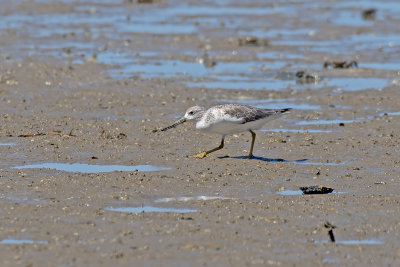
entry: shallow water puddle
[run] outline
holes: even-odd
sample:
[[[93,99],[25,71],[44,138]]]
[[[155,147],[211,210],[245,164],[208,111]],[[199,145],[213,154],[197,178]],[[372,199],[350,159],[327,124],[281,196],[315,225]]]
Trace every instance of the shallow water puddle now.
[[[0,243],[1,244],[19,245],[24,244],[44,244],[44,245],[48,244],[48,241],[39,240],[35,241],[33,240],[21,239],[8,238],[1,240]]]
[[[394,13],[399,13],[400,11],[400,6],[398,2],[394,0],[385,2],[385,1],[376,2],[375,0],[368,0],[358,1],[351,0],[349,1],[341,1],[337,3],[336,2],[337,7],[344,8],[356,9],[363,8],[365,9],[370,8],[379,8],[379,10],[384,10],[382,11],[388,12],[390,11]]]
[[[259,90],[271,90],[275,91],[290,88],[305,89],[310,87],[317,88],[316,81],[314,84],[302,83],[296,77],[296,71],[290,72],[283,72],[278,70],[289,64],[291,68],[295,68],[296,64],[289,63],[286,61],[279,60],[275,61],[264,62],[252,61],[246,63],[250,66],[248,69],[235,67],[236,68],[228,68],[224,71],[209,73],[216,75],[212,76],[208,75],[207,78],[216,79],[213,81],[183,82],[185,85],[193,87],[202,87],[210,89],[234,89],[238,90],[242,89]],[[306,63],[298,63],[298,68],[302,67],[302,68],[306,67],[311,69],[320,68],[320,65],[310,65]],[[232,65],[238,63],[231,62]],[[242,62],[244,65],[246,62]]]
[[[138,62],[132,61],[129,63],[124,65],[120,64],[121,69],[113,69],[109,72],[112,77],[117,78],[121,78],[128,77],[134,75],[139,75],[146,78],[162,77],[181,76],[189,75],[195,77],[207,76],[208,71],[203,65],[195,62],[185,62],[178,60],[163,60],[152,60],[144,62]]]
[[[93,165],[77,163],[70,164],[68,163],[42,163],[38,164],[32,164],[30,165],[16,166],[12,168],[17,169],[53,169],[61,171],[69,172],[88,173],[97,173],[119,171],[137,171],[144,172],[157,171],[168,170],[169,168],[159,166],[149,165],[135,165],[131,166],[121,165]]]
[[[360,67],[365,68],[377,69],[394,70],[400,70],[400,64],[397,62],[362,62],[361,64],[360,62]]]
[[[400,115],[400,111],[396,111],[398,112],[390,112],[380,113],[379,116],[398,116]]]
[[[366,118],[355,118],[357,119],[347,120],[334,119],[332,120],[323,119],[311,120],[305,120],[299,121],[295,124],[300,125],[324,125],[335,124],[339,124],[344,123],[342,124],[351,123],[361,122],[367,120]]]
[[[311,28],[299,28],[293,29],[281,28],[277,29],[273,28],[269,28],[268,30],[261,29],[257,29],[250,31],[240,31],[239,34],[244,35],[256,36],[260,38],[279,38],[283,36],[289,36],[292,38],[296,38],[301,35],[303,35],[307,36],[311,34],[315,33],[316,30]]]
[[[91,8],[88,4],[77,5],[71,12],[57,13],[23,12],[6,14],[0,22],[0,30],[11,30],[27,34],[28,38],[23,39],[29,54],[33,49],[41,51],[37,54],[48,54],[48,51],[44,51],[47,42],[41,42],[41,38],[63,35],[67,33],[73,33],[77,38],[76,42],[84,45],[85,41],[79,42],[79,38],[89,33],[93,41],[104,37],[112,39],[131,34],[140,33],[163,35],[178,34],[192,34],[200,36],[208,36],[211,32],[222,29],[228,36],[239,35],[251,35],[261,38],[269,38],[274,45],[285,44],[296,46],[306,46],[316,50],[321,46],[330,53],[343,53],[348,48],[359,49],[364,46],[375,49],[381,46],[396,46],[400,39],[397,34],[372,34],[368,31],[362,34],[344,35],[342,39],[321,41],[319,35],[319,27],[293,27],[293,18],[298,12],[298,4],[287,3],[260,5],[237,5],[228,1],[216,2],[212,4],[203,4],[193,5],[184,3],[159,5],[138,5],[133,8],[128,8],[124,5],[116,5],[111,1],[108,5],[99,6],[88,13]],[[327,12],[323,11],[319,13],[319,17],[323,22],[328,20],[338,25],[359,26],[369,26],[383,20],[382,9],[389,13],[400,9],[400,5],[396,2],[390,3],[371,3],[379,10],[376,21],[364,20],[359,12],[360,3],[352,2],[348,5],[338,2],[334,6],[313,1],[302,1],[301,5],[311,10],[315,8],[323,10],[331,10]],[[248,16],[264,16],[269,14],[279,15],[282,19],[287,18],[287,22],[277,28],[275,24],[267,24],[262,20],[249,19]],[[97,50],[98,46],[95,41],[90,44],[90,48],[75,53],[92,53]],[[301,19],[307,21],[307,25],[317,26],[318,20],[309,21],[312,17],[305,15]],[[54,42],[56,48],[67,47],[66,40],[62,39]],[[281,51],[286,59],[300,58],[296,55],[286,56],[290,51]],[[79,25],[83,25],[90,30],[85,30]],[[58,52],[57,57],[63,54]],[[71,41],[72,47],[76,47]],[[302,62],[303,66],[308,63]]]
[[[355,12],[351,10],[342,10],[338,12],[334,14],[334,15],[331,19],[331,21],[337,25],[344,26],[371,26],[375,23],[374,22],[373,20],[369,20],[363,19],[360,13],[361,12]]]
[[[339,51],[358,50],[364,49],[365,50],[375,50],[381,47],[396,47],[400,43],[400,39],[399,35],[393,34],[388,34],[376,35],[372,33],[365,34],[344,35],[340,38],[333,40],[328,40],[324,39],[316,40],[309,36],[305,35],[293,35],[297,38],[291,38],[275,40],[273,41],[274,45],[283,45],[301,47],[306,47],[306,51],[325,52],[329,54],[334,53],[338,53]]]
[[[227,75],[235,75],[247,73],[258,70],[261,70],[267,66],[269,68],[276,69],[281,68],[288,63],[281,61],[273,61],[268,63],[255,61],[235,62],[228,62],[220,61],[212,68],[207,68],[202,64],[200,64],[195,61],[167,60],[161,59],[148,59],[145,61],[136,58],[129,61],[130,55],[123,56],[119,55],[111,59],[109,55],[98,57],[100,63],[109,64],[120,65],[121,69],[113,69],[109,72],[112,77],[120,78],[127,77],[134,75],[140,75],[146,78],[179,76],[202,77],[210,77],[219,78],[217,75],[226,74],[220,78],[226,81],[223,82],[228,83],[226,76]],[[243,86],[246,82],[255,86],[260,83],[254,82],[254,79],[250,80],[239,76],[227,76],[230,77],[235,77],[235,79],[229,82],[241,81]],[[187,83],[196,86],[200,86],[204,83]],[[216,86],[216,84],[213,85],[211,81],[205,84],[212,86]]]
[[[193,24],[184,24],[176,20],[170,20],[166,21],[167,17],[154,16],[150,16],[146,14],[142,14],[142,19],[136,14],[131,20],[127,20],[124,14],[120,13],[116,8],[114,13],[109,12],[106,17],[99,12],[97,16],[76,12],[68,14],[31,14],[27,15],[15,14],[9,15],[4,17],[4,21],[0,23],[0,30],[8,27],[16,29],[25,26],[39,28],[34,32],[38,34],[37,37],[48,37],[57,34],[63,34],[68,31],[80,32],[73,26],[81,24],[91,25],[94,36],[101,33],[99,29],[102,27],[101,34],[108,34],[115,35],[116,32],[121,33],[127,32],[138,33],[167,34],[190,34],[195,32],[199,28]],[[57,25],[57,27],[48,27],[48,25]]]
[[[329,133],[333,132],[333,130],[319,129],[290,129],[278,128],[275,128],[271,129],[262,129],[259,131],[264,132],[277,132],[290,133],[288,132],[297,133]]]
[[[334,242],[336,243],[346,245],[379,245],[385,243],[381,241],[376,239],[365,239],[363,240],[341,240]]]
[[[271,59],[281,60],[294,59],[303,59],[304,57],[304,56],[299,54],[299,53],[291,51],[286,52],[285,50],[284,54],[282,51],[262,51],[264,52],[260,52],[257,54],[258,58],[262,59],[266,58]]]
[[[0,141],[0,146],[13,146],[18,144],[15,142],[1,143]]]
[[[118,31],[127,32],[139,33],[160,34],[191,34],[196,32],[197,28],[196,26],[188,24],[184,25],[180,24],[171,24],[165,23],[167,24],[161,23],[163,24],[153,23],[143,23],[137,22],[133,24],[122,24]]]
[[[4,200],[13,202],[18,203],[31,204],[35,204],[39,202],[49,201],[53,201],[56,199],[52,197],[42,198],[34,198],[30,196],[25,196],[22,194],[16,194],[18,195],[13,194],[5,197]]]
[[[240,100],[222,99],[221,102],[242,104],[254,106],[259,108],[272,109],[276,109],[289,107],[294,109],[309,110],[321,110],[321,106],[317,105],[313,105],[308,103],[298,103],[294,102],[294,99],[246,99]]]
[[[339,261],[337,259],[331,258],[323,258],[322,261],[322,263],[336,263]]]
[[[327,87],[328,86],[334,86],[340,88],[341,90],[348,91],[356,91],[370,89],[375,89],[379,90],[384,88],[385,87],[390,85],[390,83],[387,79],[377,78],[350,77],[349,78],[345,77],[334,77],[336,78],[332,78],[326,82]]]
[[[32,201],[26,197],[10,196],[8,196],[4,198],[5,200],[17,203],[31,203],[29,202],[33,203],[35,201],[39,201],[37,200],[32,200]]]
[[[300,190],[282,190],[284,191],[279,191],[275,193],[279,195],[284,195],[286,196],[291,195],[289,196],[296,195],[303,195],[303,192]]]
[[[210,5],[190,5],[184,4],[164,9],[162,13],[171,16],[212,16],[235,15],[250,15],[254,16],[259,15],[265,15],[280,12],[284,13],[288,13],[290,10],[282,6],[272,5],[263,8],[257,7],[236,6],[228,5],[222,5],[218,6]]]
[[[193,209],[173,208],[160,207],[150,206],[142,206],[140,207],[115,207],[117,208],[111,207],[106,207],[105,210],[112,211],[128,213],[191,213],[196,212],[198,211]]]
[[[218,200],[229,200],[233,198],[222,197],[216,196],[198,196],[196,197],[177,197],[163,198],[157,199],[153,202],[158,203],[179,202],[199,201]]]
[[[252,81],[244,81],[240,78],[233,80],[216,81],[196,82],[184,82],[185,85],[191,87],[202,87],[210,89],[221,89],[244,90],[248,89],[252,90],[279,90],[287,88],[294,82],[292,81],[283,81],[271,78],[267,78],[262,80],[253,79]]]
[[[295,88],[300,89],[311,88],[316,89],[323,88],[328,86],[345,91],[357,91],[371,89],[380,90],[392,84],[389,80],[381,78],[346,77],[331,77],[320,82],[312,83],[299,83],[296,78],[290,79],[287,77],[283,77],[277,78],[272,76],[268,76],[263,78],[251,77],[246,77],[238,75],[237,77],[227,76],[227,79],[222,76],[211,77],[218,79],[215,81],[193,82],[184,82],[185,85],[195,87],[204,87],[210,89],[224,88],[225,89],[241,89],[264,90],[280,90],[288,88]],[[243,70],[237,74],[249,73],[249,71]],[[288,77],[292,75],[284,74]]]
[[[314,105],[306,103],[287,103],[285,107],[287,106],[294,109],[299,110],[321,110],[321,107],[317,105]],[[266,104],[255,104],[256,107],[266,109],[272,108],[270,109],[276,109],[283,108],[281,103],[270,103]]]
[[[351,42],[351,44],[353,44],[355,49],[377,49],[380,47],[397,47],[400,43],[400,37],[399,35],[394,33],[388,34],[378,34],[368,33],[364,33],[362,34],[358,34],[352,35]]]

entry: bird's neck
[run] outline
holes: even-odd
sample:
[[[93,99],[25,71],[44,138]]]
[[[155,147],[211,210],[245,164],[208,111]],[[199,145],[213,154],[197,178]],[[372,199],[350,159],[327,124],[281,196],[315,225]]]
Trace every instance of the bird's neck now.
[[[203,111],[199,111],[195,119],[196,122],[200,121],[202,118],[205,112],[205,110],[201,110]]]

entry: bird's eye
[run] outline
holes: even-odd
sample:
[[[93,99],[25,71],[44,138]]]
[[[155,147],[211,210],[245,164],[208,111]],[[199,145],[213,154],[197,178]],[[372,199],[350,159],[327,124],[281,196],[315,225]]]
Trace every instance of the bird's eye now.
[[[189,115],[193,115],[194,113],[195,112],[191,111],[190,110]]]

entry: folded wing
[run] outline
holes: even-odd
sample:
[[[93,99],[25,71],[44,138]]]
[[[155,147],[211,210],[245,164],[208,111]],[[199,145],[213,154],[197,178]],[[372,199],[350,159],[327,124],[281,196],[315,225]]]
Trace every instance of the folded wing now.
[[[249,106],[236,104],[229,104],[224,109],[226,115],[224,120],[234,123],[243,124],[271,117],[277,116],[290,111],[290,108],[282,109],[264,109],[254,108]]]

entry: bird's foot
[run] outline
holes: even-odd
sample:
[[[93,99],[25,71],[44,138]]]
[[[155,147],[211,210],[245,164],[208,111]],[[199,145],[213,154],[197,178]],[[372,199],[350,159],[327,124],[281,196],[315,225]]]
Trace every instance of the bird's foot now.
[[[206,152],[202,152],[202,153],[197,154],[190,157],[197,158],[202,158],[206,157],[207,153]]]
[[[250,159],[254,158],[254,155],[252,153],[248,155],[247,158]]]

